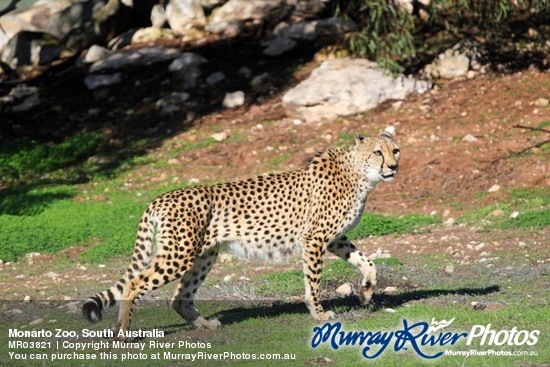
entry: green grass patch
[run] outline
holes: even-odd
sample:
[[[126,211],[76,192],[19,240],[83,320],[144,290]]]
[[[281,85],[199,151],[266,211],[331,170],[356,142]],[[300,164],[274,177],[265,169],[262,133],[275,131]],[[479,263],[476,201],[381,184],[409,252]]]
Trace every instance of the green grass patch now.
[[[8,207],[3,207],[0,213],[0,244],[0,259],[7,261],[14,261],[19,257],[31,252],[52,253],[76,245],[86,246],[94,242],[101,242],[99,246],[93,248],[82,255],[82,260],[97,262],[116,255],[129,255],[133,248],[135,233],[145,203],[130,197],[136,194],[125,192],[114,193],[107,202],[85,202],[72,200],[77,191],[71,186],[58,186],[54,188],[36,189],[13,196],[3,193],[0,198],[8,203]],[[16,203],[21,208],[18,212]]]
[[[550,225],[549,211],[550,201],[550,190],[547,188],[541,188],[523,187],[514,189],[505,190],[508,196],[503,202],[496,204],[482,207],[474,211],[463,214],[459,219],[460,222],[470,224],[487,222],[487,224],[503,228],[518,227],[530,227],[541,228]],[[520,215],[515,218],[508,218],[513,211],[519,211]],[[497,211],[501,211],[501,215],[496,215]]]
[[[371,213],[365,213],[356,227],[348,232],[347,235],[350,239],[364,238],[370,236],[379,236],[400,233],[414,233],[420,231],[422,227],[424,227],[442,222],[438,216],[431,216],[412,214],[401,217],[387,216]]]
[[[27,180],[61,168],[66,169],[76,163],[91,156],[100,148],[103,143],[103,138],[100,132],[83,132],[70,137],[64,141],[57,144],[48,144],[31,141],[23,143],[19,143],[15,146],[4,145],[0,147],[0,175],[5,180],[10,181],[18,179],[21,180]]]

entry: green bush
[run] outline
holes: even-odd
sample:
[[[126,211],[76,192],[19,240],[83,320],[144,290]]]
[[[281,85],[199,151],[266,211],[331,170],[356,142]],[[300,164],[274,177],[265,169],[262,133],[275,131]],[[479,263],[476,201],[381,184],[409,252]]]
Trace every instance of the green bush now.
[[[415,56],[417,47],[424,45],[426,35],[442,29],[446,29],[453,34],[457,35],[463,32],[471,34],[473,29],[478,29],[483,37],[496,39],[501,33],[502,25],[512,19],[520,18],[530,14],[531,9],[536,14],[547,14],[549,10],[549,0],[537,0],[532,8],[533,2],[529,0],[454,0],[432,1],[427,6],[417,1],[413,2],[414,6],[412,13],[396,6],[394,0],[339,0],[334,3],[334,15],[341,15],[351,18],[359,25],[358,30],[349,36],[345,45],[350,51],[361,57],[367,57],[376,61],[383,67],[393,72],[401,72],[403,62]],[[422,11],[423,17],[417,17]]]

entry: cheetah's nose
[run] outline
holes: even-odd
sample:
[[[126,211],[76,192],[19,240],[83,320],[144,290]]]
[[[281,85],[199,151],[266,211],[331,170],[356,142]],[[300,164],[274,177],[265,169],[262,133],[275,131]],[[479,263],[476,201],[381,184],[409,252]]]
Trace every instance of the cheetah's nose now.
[[[394,165],[388,165],[388,168],[392,170],[392,171],[396,171],[398,167],[398,165],[396,164]]]

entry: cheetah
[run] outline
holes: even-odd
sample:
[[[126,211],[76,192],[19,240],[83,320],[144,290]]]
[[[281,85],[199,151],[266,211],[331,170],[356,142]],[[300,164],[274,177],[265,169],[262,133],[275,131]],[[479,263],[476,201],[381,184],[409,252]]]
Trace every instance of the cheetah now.
[[[205,320],[194,307],[194,296],[216,260],[221,244],[228,244],[230,249],[240,255],[275,260],[300,252],[302,256],[305,288],[305,302],[313,318],[320,321],[333,319],[335,314],[322,308],[320,301],[320,286],[324,254],[327,250],[359,268],[362,274],[359,298],[364,306],[370,301],[376,282],[376,272],[374,264],[350,242],[345,233],[357,224],[362,216],[368,194],[381,181],[391,181],[397,173],[400,151],[390,134],[384,132],[377,137],[366,137],[356,134],[354,144],[346,148],[330,148],[314,156],[305,168],[288,173],[270,174],[246,180],[208,186],[198,186],[168,192],[154,199],[146,208],[139,224],[132,260],[123,277],[110,288],[86,300],[81,308],[85,318],[92,322],[100,321],[105,308],[119,304],[119,314],[115,335],[125,334],[129,329],[136,300],[148,292],[177,279],[179,283],[171,302],[172,308],[182,317],[196,327],[214,329],[222,326],[217,319]]]

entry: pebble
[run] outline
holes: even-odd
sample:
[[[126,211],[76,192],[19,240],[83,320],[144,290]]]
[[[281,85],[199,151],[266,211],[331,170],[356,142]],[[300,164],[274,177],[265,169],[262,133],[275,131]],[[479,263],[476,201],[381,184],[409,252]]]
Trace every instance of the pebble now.
[[[228,275],[223,278],[223,281],[226,282],[230,282],[232,280],[235,275],[236,274],[230,274],[232,275]]]
[[[30,322],[29,325],[36,325],[40,324],[44,322],[44,319],[40,318],[39,318],[37,319],[36,319]]]
[[[383,292],[387,294],[392,294],[396,293],[397,289],[398,288],[391,286],[389,286],[385,288]]]
[[[241,66],[238,71],[238,75],[242,77],[247,79],[251,77],[252,75],[252,70],[245,66]]]
[[[545,107],[549,105],[549,100],[545,98],[538,98],[534,103],[535,106],[540,107]]]
[[[519,248],[520,247],[526,247],[527,246],[525,242],[521,241],[518,243]]]
[[[25,303],[29,303],[31,301],[31,297],[28,295],[24,297],[24,301]]]
[[[207,84],[211,86],[219,83],[223,81],[226,77],[224,73],[220,71],[216,72],[215,72],[209,75],[206,79]]]
[[[349,296],[353,293],[351,285],[349,282],[343,284],[336,289],[336,293],[343,296]]]
[[[23,311],[19,309],[13,309],[6,312],[8,314],[14,315],[19,314],[23,314]]]
[[[215,133],[210,136],[216,141],[219,142],[221,142],[227,139],[228,137],[228,132],[226,131],[223,132]]]
[[[395,309],[391,308],[385,308],[384,311],[390,313],[396,313],[397,311]]]
[[[456,224],[456,220],[452,217],[451,217],[446,220],[445,219],[444,225],[448,227],[450,227]]]
[[[520,213],[518,212],[520,211],[514,211],[510,214],[510,218],[514,219],[518,217]]]
[[[222,103],[222,106],[226,108],[233,108],[238,107],[243,105],[245,100],[245,93],[242,91],[237,91],[230,93],[226,93],[226,94]]]
[[[454,272],[454,266],[452,265],[447,265],[444,270],[446,273],[451,274]]]
[[[478,140],[476,137],[470,134],[468,134],[462,138],[462,141],[472,143],[470,142],[474,142]]]
[[[479,251],[485,247],[485,243],[481,243],[477,245],[473,248],[477,251]]]
[[[220,255],[220,259],[221,263],[228,263],[232,261],[233,260],[233,256],[232,255],[227,253],[224,253]]]
[[[487,192],[491,193],[499,191],[501,187],[500,185],[495,184],[489,188]]]
[[[293,121],[293,125],[298,126],[302,124],[303,122],[299,119],[294,119]]]

